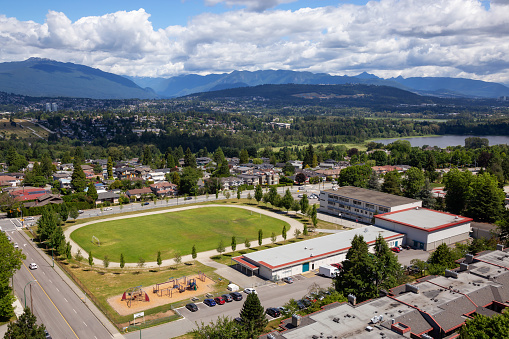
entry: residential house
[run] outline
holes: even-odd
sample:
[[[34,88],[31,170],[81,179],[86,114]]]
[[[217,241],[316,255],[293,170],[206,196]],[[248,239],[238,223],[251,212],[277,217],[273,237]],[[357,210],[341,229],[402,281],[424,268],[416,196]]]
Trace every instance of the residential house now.
[[[170,183],[166,181],[160,181],[162,182],[155,183],[149,186],[151,190],[156,196],[160,197],[164,197],[175,196],[178,194],[177,185]]]
[[[47,193],[40,196],[36,199],[33,201],[31,201],[24,203],[24,207],[28,208],[35,207],[44,206],[50,204],[59,204],[63,203],[63,199],[59,195],[49,194],[51,193]]]
[[[108,192],[98,193],[98,197],[96,201],[97,204],[108,202],[112,204],[117,204],[118,202],[119,194],[116,193],[111,191],[106,191]]]
[[[7,186],[14,187],[18,186],[21,182],[20,180],[15,178],[16,177],[4,175],[0,175],[0,186]]]
[[[11,191],[10,194],[16,201],[28,201],[35,200],[45,194],[50,193],[49,191],[43,188],[24,187]]]
[[[126,193],[127,196],[132,200],[139,200],[147,195],[152,194],[152,191],[150,187],[142,187],[144,188],[128,190]]]

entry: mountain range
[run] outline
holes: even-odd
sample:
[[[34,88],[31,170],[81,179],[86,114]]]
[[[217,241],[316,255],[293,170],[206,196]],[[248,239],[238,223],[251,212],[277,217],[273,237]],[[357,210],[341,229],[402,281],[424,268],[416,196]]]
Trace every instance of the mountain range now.
[[[509,95],[509,88],[502,84],[461,78],[437,77],[417,77],[405,78],[401,77],[385,79],[364,72],[356,76],[336,76],[323,73],[317,73],[283,70],[235,71],[230,73],[202,75],[191,74],[165,78],[125,77],[82,65],[37,58],[31,58],[24,61],[0,63],[0,91],[4,92],[37,97],[74,97],[100,99],[126,99],[133,98],[146,99],[179,97],[197,93],[244,87],[249,87],[270,84],[276,85],[282,84],[330,85],[353,84],[387,86],[409,91],[420,95],[453,98],[496,98]]]

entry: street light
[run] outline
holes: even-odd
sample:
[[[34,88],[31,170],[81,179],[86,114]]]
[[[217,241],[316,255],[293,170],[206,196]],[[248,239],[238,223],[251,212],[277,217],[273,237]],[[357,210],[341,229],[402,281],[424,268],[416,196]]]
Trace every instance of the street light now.
[[[134,327],[138,329],[139,329],[140,333],[140,339],[142,338],[141,335],[141,327],[140,326],[132,325],[129,327]]]
[[[34,280],[30,281],[25,285],[24,290],[24,295],[25,307],[26,309],[26,288],[29,284],[33,282],[37,282],[37,280]]]

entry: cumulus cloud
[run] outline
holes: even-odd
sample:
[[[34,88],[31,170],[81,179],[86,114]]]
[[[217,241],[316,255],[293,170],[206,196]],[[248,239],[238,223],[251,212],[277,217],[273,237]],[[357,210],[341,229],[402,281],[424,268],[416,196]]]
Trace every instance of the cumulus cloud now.
[[[353,75],[366,70],[381,77],[406,76],[457,76],[509,83],[509,21],[507,0],[492,1],[488,9],[477,0],[388,0],[372,1],[363,6],[344,4],[328,7],[264,11],[254,8],[254,3],[262,4],[261,8],[270,8],[287,0],[252,1],[248,0],[208,0],[209,4],[221,2],[230,5],[248,7],[219,14],[205,13],[191,18],[186,26],[170,26],[164,29],[154,30],[148,13],[144,9],[128,12],[122,11],[96,17],[84,17],[72,23],[64,13],[49,12],[45,23],[23,22],[0,15],[0,61],[14,61],[36,56],[85,64],[119,74],[166,77],[188,73],[216,73],[237,70],[283,69]]]

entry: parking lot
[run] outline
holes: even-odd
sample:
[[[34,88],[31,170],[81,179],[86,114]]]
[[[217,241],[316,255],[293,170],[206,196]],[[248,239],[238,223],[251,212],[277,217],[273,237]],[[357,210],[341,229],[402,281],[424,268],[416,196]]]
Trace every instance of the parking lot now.
[[[430,253],[423,250],[413,249],[402,249],[400,253],[395,253],[401,265],[409,266],[412,259],[419,259],[425,261],[428,259]]]

